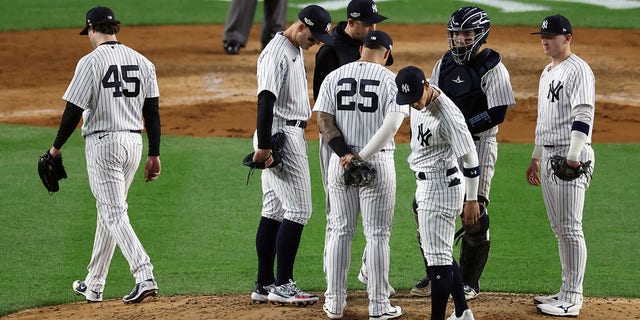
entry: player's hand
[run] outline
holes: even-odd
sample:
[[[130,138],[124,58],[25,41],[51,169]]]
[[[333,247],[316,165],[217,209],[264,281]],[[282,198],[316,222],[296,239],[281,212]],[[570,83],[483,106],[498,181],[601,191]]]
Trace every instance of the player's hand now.
[[[253,160],[255,163],[262,162],[266,161],[271,155],[272,151],[271,149],[259,149],[255,151],[253,158]]]
[[[359,158],[360,157],[354,154],[350,153],[340,158],[340,164],[343,169],[343,170],[347,170],[349,163],[350,165],[351,160],[355,158]]]
[[[567,159],[566,161],[568,165],[569,166],[573,168],[578,168],[576,167],[580,166],[581,162],[577,160],[569,160]]]
[[[465,204],[463,210],[462,220],[465,225],[469,225],[474,224],[478,221],[480,214],[479,204],[478,204],[477,200],[469,200],[465,202]]]
[[[161,170],[161,166],[160,157],[158,156],[149,156],[146,161],[144,174],[146,182],[152,181],[157,179],[159,177]]]
[[[539,175],[540,167],[540,160],[532,158],[528,168],[527,169],[526,174],[526,178],[529,184],[533,186],[539,186],[540,184],[540,179]]]

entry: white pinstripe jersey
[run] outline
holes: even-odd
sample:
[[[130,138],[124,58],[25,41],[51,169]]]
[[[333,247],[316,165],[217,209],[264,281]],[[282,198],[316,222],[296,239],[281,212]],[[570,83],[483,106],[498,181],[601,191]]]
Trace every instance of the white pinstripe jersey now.
[[[515,105],[515,99],[510,81],[510,76],[508,70],[501,61],[495,67],[488,71],[481,79],[481,88],[487,98],[487,104],[489,109],[498,106],[506,105],[509,109]],[[440,73],[440,69],[441,59],[435,65],[430,78],[429,83],[436,86],[439,86],[438,80]],[[498,126],[495,126],[481,133],[483,135],[496,135],[498,131]]]
[[[96,131],[115,131],[142,130],[144,126],[142,112],[145,98],[159,97],[159,90],[156,77],[155,66],[144,56],[132,49],[115,41],[101,44],[91,52],[79,60],[72,80],[62,98],[84,109],[82,132],[84,136]]]
[[[377,130],[381,127],[387,112],[402,112],[406,118],[409,114],[408,105],[398,105],[395,101],[397,90],[394,73],[378,63],[357,61],[340,67],[329,74],[324,80],[321,86],[318,98],[314,106],[313,112],[319,111],[334,115],[336,119],[336,125],[340,130],[347,144],[361,149],[369,142]],[[382,149],[389,150],[395,150],[395,145],[393,139]]]
[[[408,160],[411,169],[416,172],[426,172],[454,167],[458,166],[457,159],[476,148],[461,111],[443,92],[442,93],[421,111],[411,108],[411,140],[410,144],[411,150]]]
[[[257,95],[264,90],[269,91],[275,95],[276,99],[274,107],[274,118],[280,118],[286,120],[307,120],[311,118],[311,110],[308,93],[308,87],[303,52],[301,48],[293,45],[282,33],[278,33],[268,44],[262,51],[257,62],[257,76],[258,86]]]
[[[573,54],[552,69],[550,64],[545,67],[540,78],[538,96],[538,118],[536,128],[535,141],[536,145],[569,145],[571,130],[573,122],[572,109],[580,105],[587,105],[591,107],[590,114],[594,120],[595,104],[595,80],[593,72],[587,63],[576,55]],[[591,123],[586,143],[591,143],[593,123]]]

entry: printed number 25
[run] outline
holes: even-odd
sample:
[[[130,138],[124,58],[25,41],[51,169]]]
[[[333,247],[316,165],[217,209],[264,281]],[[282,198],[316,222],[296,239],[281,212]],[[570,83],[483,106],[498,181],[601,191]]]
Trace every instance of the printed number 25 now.
[[[122,97],[123,95],[126,97],[135,97],[139,95],[140,91],[140,79],[136,76],[130,76],[128,72],[134,72],[139,71],[139,65],[124,65],[120,67],[122,76],[120,76],[120,72],[117,65],[110,65],[106,73],[102,79],[102,84],[104,88],[114,88],[113,97]],[[133,84],[134,86],[133,92],[125,88],[121,90],[122,84],[122,80],[127,84]]]
[[[339,80],[338,85],[348,84],[349,85],[348,89],[342,90],[337,93],[337,99],[338,103],[337,110],[355,110],[356,104],[355,100],[345,103],[342,99],[352,97],[359,93],[360,96],[364,98],[369,98],[370,105],[366,105],[363,103],[357,103],[358,109],[362,112],[374,112],[378,110],[379,106],[379,97],[375,91],[367,91],[367,86],[373,86],[378,87],[381,81],[366,79],[361,79],[359,85],[356,79],[352,78],[344,78]]]

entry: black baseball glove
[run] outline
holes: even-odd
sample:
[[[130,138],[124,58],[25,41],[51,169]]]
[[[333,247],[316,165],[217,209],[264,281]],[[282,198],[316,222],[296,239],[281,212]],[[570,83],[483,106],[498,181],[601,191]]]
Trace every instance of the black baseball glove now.
[[[357,158],[353,158],[344,172],[343,175],[344,182],[346,186],[359,187],[367,186],[373,183],[375,179],[377,174],[376,170],[363,160]]]
[[[247,177],[247,185],[252,174],[255,169],[266,169],[275,167],[282,163],[283,155],[282,147],[284,143],[286,135],[283,132],[279,132],[271,136],[271,154],[269,158],[264,161],[258,162],[254,162],[253,158],[255,151],[247,155],[243,160],[242,164],[251,168]]]
[[[48,150],[39,158],[38,165],[38,172],[44,186],[50,194],[59,191],[59,185],[58,181],[62,179],[67,178],[67,174],[63,165],[62,160],[62,156],[61,154],[56,157],[53,157]]]
[[[556,177],[562,180],[571,181],[576,179],[584,175],[590,178],[592,172],[591,161],[581,162],[579,166],[575,168],[569,166],[566,161],[566,157],[555,155],[549,159],[551,169]]]

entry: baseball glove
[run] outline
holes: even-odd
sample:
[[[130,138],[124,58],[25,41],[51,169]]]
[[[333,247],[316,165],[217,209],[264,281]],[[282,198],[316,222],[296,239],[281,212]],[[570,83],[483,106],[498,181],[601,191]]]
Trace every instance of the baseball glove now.
[[[247,177],[247,185],[251,176],[255,169],[263,169],[272,168],[279,165],[282,161],[283,156],[282,151],[282,147],[284,143],[286,135],[282,132],[279,132],[271,136],[271,156],[264,161],[258,162],[254,162],[253,158],[255,151],[247,155],[243,160],[242,164],[251,168]]]
[[[591,161],[581,162],[579,166],[575,168],[570,167],[567,163],[565,157],[559,155],[555,155],[549,159],[551,169],[556,177],[562,180],[569,181],[574,180],[584,175],[590,178],[592,170]]]
[[[343,175],[344,182],[346,186],[359,187],[367,186],[373,183],[376,177],[377,173],[375,169],[371,167],[368,163],[360,159],[353,158],[344,172]]]
[[[59,191],[59,185],[58,181],[62,179],[67,178],[67,174],[63,165],[62,160],[62,156],[61,154],[56,157],[53,157],[48,150],[39,158],[38,165],[38,172],[44,186],[50,194]]]

